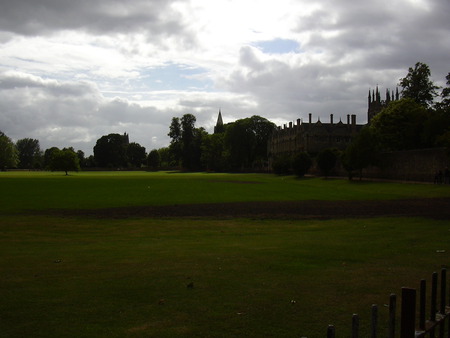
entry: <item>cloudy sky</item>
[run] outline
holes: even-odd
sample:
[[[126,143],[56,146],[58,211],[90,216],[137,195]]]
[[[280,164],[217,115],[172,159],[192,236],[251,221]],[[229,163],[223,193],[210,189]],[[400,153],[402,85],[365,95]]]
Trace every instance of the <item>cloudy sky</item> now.
[[[357,114],[357,123],[366,123],[368,89],[379,85],[382,94],[387,88],[394,89],[398,82],[416,62],[423,62],[430,66],[433,81],[442,86],[450,68],[450,0],[394,0],[390,1],[318,0],[77,0],[17,0],[2,2],[0,13],[0,130],[16,141],[26,137],[38,139],[42,148],[72,146],[90,155],[97,139],[109,133],[129,133],[131,142],[138,142],[148,150],[169,145],[168,130],[172,117],[190,113],[197,117],[197,126],[212,132],[220,108],[225,122],[258,114],[280,125],[313,114],[313,119],[328,122],[330,114],[345,121],[347,114]]]

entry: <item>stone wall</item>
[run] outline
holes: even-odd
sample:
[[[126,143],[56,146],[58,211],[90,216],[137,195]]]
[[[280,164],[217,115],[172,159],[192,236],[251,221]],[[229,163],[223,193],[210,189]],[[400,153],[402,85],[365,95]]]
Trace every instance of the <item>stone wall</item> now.
[[[433,182],[436,172],[440,170],[444,171],[446,167],[450,167],[450,160],[446,148],[433,148],[431,149],[424,149],[383,153],[381,157],[381,164],[377,167],[370,167],[363,170],[363,177],[400,180],[410,181]]]

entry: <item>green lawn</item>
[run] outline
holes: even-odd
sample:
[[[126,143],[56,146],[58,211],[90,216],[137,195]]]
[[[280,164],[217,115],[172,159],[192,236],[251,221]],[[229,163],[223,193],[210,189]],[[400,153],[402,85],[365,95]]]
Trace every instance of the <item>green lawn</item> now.
[[[367,330],[371,304],[379,304],[380,326],[384,325],[387,313],[386,304],[392,291],[399,294],[402,286],[418,287],[421,278],[430,279],[431,273],[448,264],[450,256],[450,227],[448,222],[417,218],[385,218],[332,220],[172,219],[132,219],[124,220],[38,216],[20,210],[56,208],[96,208],[109,206],[259,200],[304,199],[376,199],[450,196],[448,187],[428,185],[381,183],[350,183],[344,180],[298,179],[265,175],[177,174],[133,173],[81,173],[66,177],[57,173],[0,173],[1,196],[0,217],[0,296],[1,337],[14,337],[324,337],[328,323],[336,324],[339,336],[349,336],[352,313],[360,313],[362,330]],[[260,184],[239,184],[235,181],[254,181]]]

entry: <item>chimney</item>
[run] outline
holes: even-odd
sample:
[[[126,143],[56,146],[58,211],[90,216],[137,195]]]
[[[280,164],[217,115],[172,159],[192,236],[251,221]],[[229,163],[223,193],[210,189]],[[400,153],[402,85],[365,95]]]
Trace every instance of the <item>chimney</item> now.
[[[301,123],[301,119],[297,119],[297,125],[300,125]]]
[[[292,122],[289,122],[289,128],[292,128],[293,124]]]
[[[330,114],[330,124],[333,125],[333,114]]]
[[[309,113],[309,122],[311,125],[312,121],[312,115],[313,114]]]
[[[356,125],[356,114],[352,114],[354,115],[351,115],[352,120],[352,124],[353,126]]]

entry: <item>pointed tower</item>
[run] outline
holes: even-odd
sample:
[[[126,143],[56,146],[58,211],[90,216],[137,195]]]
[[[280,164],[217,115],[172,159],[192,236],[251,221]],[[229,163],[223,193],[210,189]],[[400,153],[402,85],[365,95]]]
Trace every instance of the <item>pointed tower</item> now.
[[[216,125],[214,128],[214,134],[217,134],[225,132],[224,131],[224,127],[221,112],[220,108],[217,120]]]

